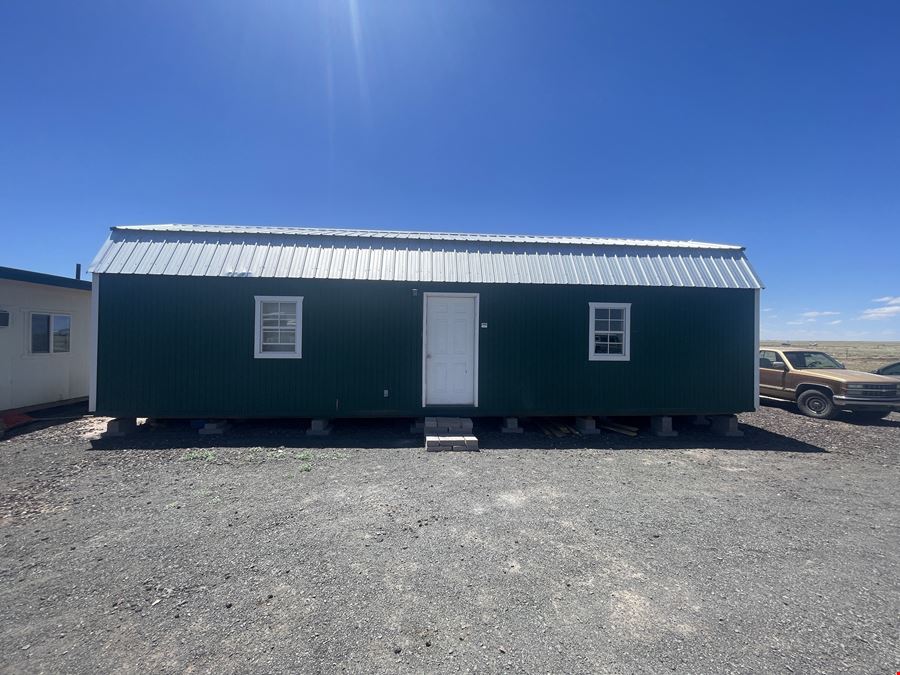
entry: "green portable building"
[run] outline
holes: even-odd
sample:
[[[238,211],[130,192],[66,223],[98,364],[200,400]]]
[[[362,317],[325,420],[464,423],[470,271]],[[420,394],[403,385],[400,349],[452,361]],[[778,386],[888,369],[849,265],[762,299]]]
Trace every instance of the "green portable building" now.
[[[708,243],[589,238],[213,226],[153,225],[115,227],[93,263],[94,375],[91,386],[91,409],[103,415],[201,418],[490,416],[730,414],[754,409],[758,400],[758,327],[760,283],[741,247]]]

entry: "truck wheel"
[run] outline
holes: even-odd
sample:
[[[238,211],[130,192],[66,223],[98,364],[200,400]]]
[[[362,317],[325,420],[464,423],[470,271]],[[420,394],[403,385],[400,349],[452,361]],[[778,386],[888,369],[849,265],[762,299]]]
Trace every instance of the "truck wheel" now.
[[[834,417],[837,412],[830,395],[815,389],[809,389],[800,394],[797,400],[798,407],[803,414],[813,418],[824,419],[830,419]]]

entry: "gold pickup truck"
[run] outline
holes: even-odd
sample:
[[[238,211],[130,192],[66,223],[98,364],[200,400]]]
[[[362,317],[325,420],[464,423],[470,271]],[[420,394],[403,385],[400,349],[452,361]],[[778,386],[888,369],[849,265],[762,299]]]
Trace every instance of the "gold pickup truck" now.
[[[893,411],[900,411],[900,380],[880,375],[847,369],[838,361],[824,352],[790,348],[766,348],[759,351],[760,395],[795,402],[802,413],[811,417],[824,419],[833,418],[841,410],[852,410],[855,416],[876,419],[884,418]]]

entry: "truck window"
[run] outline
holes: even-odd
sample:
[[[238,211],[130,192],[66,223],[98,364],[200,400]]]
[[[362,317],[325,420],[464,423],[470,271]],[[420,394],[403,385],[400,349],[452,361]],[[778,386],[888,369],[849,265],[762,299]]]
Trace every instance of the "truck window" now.
[[[776,352],[767,350],[761,350],[759,360],[759,368],[772,368],[774,363],[775,362],[780,360]]]
[[[796,369],[843,369],[842,365],[824,352],[802,351],[785,352],[786,357],[789,361],[792,367]]]

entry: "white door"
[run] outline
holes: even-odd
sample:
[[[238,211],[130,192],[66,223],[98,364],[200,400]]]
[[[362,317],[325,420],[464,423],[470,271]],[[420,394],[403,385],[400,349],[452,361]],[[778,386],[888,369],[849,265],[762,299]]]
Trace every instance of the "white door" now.
[[[478,298],[477,294],[434,294],[426,293],[424,297],[425,309],[424,342],[424,405],[476,405],[477,334],[476,334]]]

